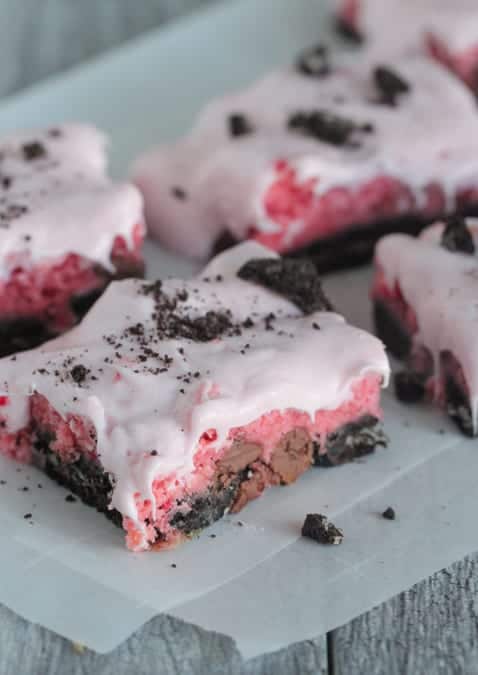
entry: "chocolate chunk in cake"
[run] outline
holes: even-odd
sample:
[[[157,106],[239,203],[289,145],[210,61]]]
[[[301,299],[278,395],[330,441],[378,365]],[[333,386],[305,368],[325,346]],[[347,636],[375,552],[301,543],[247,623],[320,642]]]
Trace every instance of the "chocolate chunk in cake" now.
[[[285,297],[295,304],[307,315],[317,311],[331,311],[333,308],[323,292],[321,282],[315,266],[311,261],[304,259],[286,259],[267,258],[252,260],[246,263],[238,272],[239,278],[259,284]]]
[[[319,543],[330,545],[338,545],[342,543],[344,536],[343,532],[332,523],[329,522],[327,517],[321,514],[308,514],[304,522],[302,529],[302,536],[313,540]]]
[[[448,250],[452,252],[458,252],[473,255],[475,252],[475,246],[472,234],[467,226],[465,218],[458,216],[453,216],[446,219],[441,241],[441,245]]]

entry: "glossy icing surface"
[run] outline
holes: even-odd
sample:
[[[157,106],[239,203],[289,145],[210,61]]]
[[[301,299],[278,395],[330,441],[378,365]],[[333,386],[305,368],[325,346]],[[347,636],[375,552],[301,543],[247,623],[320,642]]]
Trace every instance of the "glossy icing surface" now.
[[[132,231],[134,226],[143,222],[141,195],[133,185],[126,183],[113,183],[106,174],[106,138],[94,128],[84,125],[64,125],[53,129],[19,133],[0,138],[0,277],[7,277],[14,267],[26,267],[45,262],[56,261],[69,253],[75,253],[112,270],[110,255],[115,236],[122,236],[128,245],[132,244]]]
[[[354,384],[369,373],[388,381],[389,367],[382,343],[372,336],[347,324],[340,315],[321,311],[305,317],[291,302],[260,286],[239,279],[235,273],[249,258],[275,256],[257,244],[246,243],[216,258],[201,275],[191,281],[169,280],[158,286],[135,280],[113,283],[78,328],[39,349],[17,355],[16,360],[4,359],[0,365],[2,394],[9,398],[2,410],[8,432],[23,428],[29,418],[29,395],[34,391],[44,396],[65,419],[74,414],[90,419],[96,432],[99,461],[115,480],[111,504],[141,529],[135,496],[154,501],[153,482],[174,476],[180,480],[194,469],[194,456],[202,435],[212,428],[217,432],[217,449],[225,442],[230,429],[253,421],[271,410],[297,409],[313,415],[317,409],[332,410],[350,398]]]
[[[271,74],[245,91],[230,95],[207,106],[189,135],[177,143],[154,150],[139,159],[133,170],[133,177],[145,196],[147,221],[151,232],[171,248],[193,257],[203,258],[210,255],[213,244],[226,228],[238,240],[244,239],[252,227],[260,232],[276,232],[281,226],[266,213],[265,196],[277,179],[277,163],[285,161],[299,181],[311,185],[316,198],[335,188],[353,189],[380,176],[387,176],[402,182],[411,190],[418,206],[425,201],[425,188],[434,183],[443,188],[449,207],[453,208],[457,190],[478,186],[478,143],[476,107],[473,96],[444,69],[421,57],[406,57],[394,62],[393,69],[409,84],[409,92],[398,97],[394,106],[379,104],[372,73],[375,62],[369,54],[332,67],[328,76],[308,77],[291,68]],[[359,131],[351,136],[354,143],[334,144],[299,133],[288,126],[291,116],[298,112],[324,111],[369,128],[368,134]],[[232,137],[228,128],[231,115],[243,114],[253,129],[252,133]],[[290,223],[291,235],[306,227],[300,219]]]

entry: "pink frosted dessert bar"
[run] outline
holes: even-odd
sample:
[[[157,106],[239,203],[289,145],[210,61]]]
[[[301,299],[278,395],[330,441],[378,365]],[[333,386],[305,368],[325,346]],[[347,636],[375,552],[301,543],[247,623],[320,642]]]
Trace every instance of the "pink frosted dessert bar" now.
[[[146,218],[151,232],[167,246],[186,255],[203,259],[235,242],[251,238],[281,253],[302,251],[314,257],[321,271],[362,262],[372,257],[374,243],[382,234],[398,230],[415,232],[435,218],[458,210],[472,210],[478,203],[478,120],[474,96],[444,69],[425,58],[403,58],[390,67],[355,61],[334,65],[320,46],[302,54],[295,68],[273,73],[243,92],[230,95],[207,106],[189,135],[179,142],[157,148],[138,160],[133,171],[134,180],[145,196]]]
[[[452,70],[476,92],[478,91],[478,4],[474,0],[336,0],[339,27],[346,35],[358,41],[365,40],[370,48],[389,55],[393,53],[400,54],[407,50],[420,52],[430,55]]]
[[[418,240],[404,235],[390,235],[379,242],[375,255],[376,271],[373,294],[377,332],[394,354],[406,361],[407,369],[396,376],[396,393],[401,400],[412,403],[432,398],[442,405],[464,433],[471,436],[478,435],[478,350],[477,335],[478,261],[476,251],[478,243],[478,222],[455,217],[426,229]]]
[[[144,282],[133,280],[112,283],[78,327],[40,348],[0,361],[0,449],[10,457],[36,463],[48,474],[125,528],[128,548],[138,550],[173,546],[229,512],[237,512],[269,486],[291,484],[313,464],[332,466],[370,452],[385,441],[380,422],[380,389],[388,380],[389,368],[383,345],[378,339],[347,324],[330,306],[322,292],[314,265],[308,261],[282,260],[256,243],[248,242],[215,258],[199,277],[189,281]]]
[[[80,125],[66,125],[49,129],[14,134],[0,139],[0,355],[32,347],[70,328],[101,294],[110,280],[127,276],[142,276],[143,266],[141,251],[144,229],[141,195],[132,184],[114,184],[106,175],[106,138],[94,128]]]

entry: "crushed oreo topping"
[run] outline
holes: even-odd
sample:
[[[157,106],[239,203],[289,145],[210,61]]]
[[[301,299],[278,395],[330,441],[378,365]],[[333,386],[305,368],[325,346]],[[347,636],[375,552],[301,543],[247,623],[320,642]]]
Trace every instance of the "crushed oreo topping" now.
[[[84,365],[78,364],[71,369],[70,373],[73,380],[78,384],[80,384],[85,381],[88,373],[87,369]]]
[[[374,131],[374,127],[370,122],[362,123],[357,123],[351,119],[343,117],[325,110],[317,110],[313,111],[299,111],[290,116],[287,123],[288,129],[294,132],[337,146],[347,146],[351,148],[355,148],[361,146],[358,137],[359,134],[369,134]]]
[[[330,74],[331,70],[328,54],[328,50],[326,46],[319,44],[305,49],[299,56],[296,63],[296,67],[297,71],[306,76],[319,78],[324,77]]]
[[[24,519],[28,520],[32,518],[33,516],[33,514],[31,513],[25,513],[23,517]]]
[[[385,66],[377,66],[373,72],[373,77],[375,85],[379,92],[380,97],[378,102],[385,105],[396,106],[398,97],[411,91],[411,86],[397,71]]]
[[[27,143],[22,146],[22,150],[25,161],[30,161],[42,158],[46,156],[47,152],[44,145],[37,141],[32,141],[34,142]]]
[[[476,250],[472,234],[467,226],[465,218],[458,216],[451,216],[445,220],[445,225],[441,239],[441,246],[452,252],[458,252],[473,255]]]
[[[171,190],[172,195],[178,200],[182,201],[186,201],[187,197],[187,195],[186,191],[182,188],[178,186],[174,186]]]
[[[422,378],[413,372],[405,370],[395,374],[394,378],[395,394],[399,401],[406,403],[417,403],[422,401],[425,397],[426,391],[425,384]]]
[[[232,113],[228,118],[228,127],[229,133],[231,137],[236,138],[248,135],[254,132],[254,128],[252,124],[244,114],[240,113]]]
[[[12,178],[8,176],[3,176],[1,180],[2,180],[2,185],[4,189],[9,189],[12,183]]]
[[[385,510],[382,514],[382,518],[389,520],[395,520],[396,518],[396,514],[395,510],[391,507],[389,507],[385,509]]]
[[[141,290],[143,294],[152,296],[154,300],[155,339],[189,339],[195,342],[206,342],[225,335],[232,336],[241,334],[243,328],[238,324],[234,323],[231,311],[227,309],[220,311],[208,311],[203,316],[192,317],[187,314],[187,307],[188,293],[183,290],[177,291],[175,295],[167,295],[162,288],[162,283],[158,281],[151,284],[143,284]],[[151,342],[151,336],[144,336],[144,326],[137,324],[126,329],[126,334],[137,336],[140,344],[144,349],[148,349],[148,342]],[[146,356],[153,355],[146,352]]]
[[[65,497],[65,501],[69,503],[75,503],[77,500],[77,498],[71,494],[69,494]]]
[[[341,544],[344,538],[343,532],[332,523],[329,522],[327,517],[321,514],[307,514],[302,529],[302,536],[313,540],[319,543],[330,545],[337,545]]]
[[[265,258],[251,260],[241,267],[237,274],[239,278],[258,284],[281,295],[295,304],[306,314],[311,314],[317,311],[332,311],[332,306],[323,292],[321,282],[315,266],[312,262],[306,259],[293,259]]]

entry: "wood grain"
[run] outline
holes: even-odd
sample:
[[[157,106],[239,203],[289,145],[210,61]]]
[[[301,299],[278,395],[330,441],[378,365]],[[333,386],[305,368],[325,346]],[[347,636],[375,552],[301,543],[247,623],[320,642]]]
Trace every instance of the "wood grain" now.
[[[473,675],[478,673],[478,556],[472,556],[446,570],[440,572],[397,597],[333,632],[333,671],[335,675],[357,674],[376,675]]]

